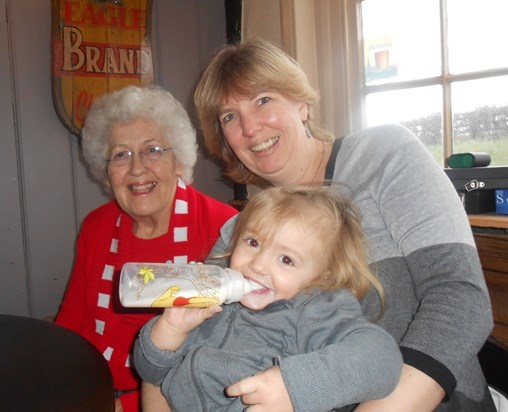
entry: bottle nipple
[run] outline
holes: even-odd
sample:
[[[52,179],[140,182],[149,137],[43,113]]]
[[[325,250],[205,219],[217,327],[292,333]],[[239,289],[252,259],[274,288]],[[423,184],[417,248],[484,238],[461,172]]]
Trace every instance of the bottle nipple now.
[[[241,272],[236,271],[226,267],[225,271],[229,278],[229,281],[227,285],[228,290],[226,294],[226,298],[224,301],[226,304],[240,301],[243,297],[245,295],[255,290],[263,289],[263,286],[250,280],[245,278]]]

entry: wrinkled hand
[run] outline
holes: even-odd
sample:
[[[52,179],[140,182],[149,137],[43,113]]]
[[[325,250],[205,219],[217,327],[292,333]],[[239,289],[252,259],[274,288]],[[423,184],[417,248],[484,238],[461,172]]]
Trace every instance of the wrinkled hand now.
[[[228,387],[226,390],[227,395],[231,397],[239,397],[248,410],[248,412],[292,412],[293,408],[289,394],[283,380],[279,366],[274,366],[260,373],[248,378],[246,378]]]

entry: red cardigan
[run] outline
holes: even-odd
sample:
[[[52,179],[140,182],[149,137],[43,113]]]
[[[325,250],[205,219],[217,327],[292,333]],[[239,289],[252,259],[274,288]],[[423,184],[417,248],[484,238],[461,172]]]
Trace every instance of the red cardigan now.
[[[166,262],[176,256],[186,255],[188,262],[204,260],[218,237],[220,229],[224,223],[238,212],[233,208],[201,193],[187,185],[186,192],[189,213],[185,219],[188,240],[181,244],[173,242],[173,233],[172,226],[178,221],[173,213],[168,233],[158,238],[146,240],[135,238],[132,234],[132,220],[120,210],[115,201],[109,202],[91,212],[84,220],[77,242],[77,253],[73,271],[60,309],[55,322],[75,331],[85,337],[100,350],[108,361],[113,377],[115,389],[128,390],[139,388],[139,379],[130,360],[133,344],[141,327],[158,312],[150,310],[140,310],[126,309],[121,306],[118,299],[118,285],[119,271],[125,262]],[[134,412],[139,410],[139,391],[121,397],[125,412]],[[114,254],[110,251],[114,237],[119,238],[118,253]],[[108,276],[104,267],[111,264],[111,272]],[[117,222],[121,214],[122,225],[117,229]]]

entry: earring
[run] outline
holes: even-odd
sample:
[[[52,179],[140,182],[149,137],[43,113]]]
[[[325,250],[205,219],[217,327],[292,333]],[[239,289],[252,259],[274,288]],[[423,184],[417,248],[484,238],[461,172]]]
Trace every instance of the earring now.
[[[239,162],[238,167],[238,169],[242,171],[244,170],[244,166],[243,163]]]
[[[305,133],[307,138],[309,139],[313,137],[311,132],[308,128],[307,126],[307,122],[306,121],[302,122],[304,123]]]

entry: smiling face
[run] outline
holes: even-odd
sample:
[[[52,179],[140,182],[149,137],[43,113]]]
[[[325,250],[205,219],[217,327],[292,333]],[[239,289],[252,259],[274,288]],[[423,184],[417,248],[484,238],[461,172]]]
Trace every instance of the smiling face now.
[[[258,219],[258,225],[248,226],[242,232],[232,252],[230,263],[231,268],[240,272],[247,278],[263,286],[263,288],[249,293],[243,297],[240,303],[253,310],[260,310],[275,301],[283,299],[291,299],[308,286],[312,281],[318,277],[320,265],[318,261],[319,254],[317,249],[321,243],[317,237],[317,232],[303,225],[301,220],[292,219],[283,223],[277,229],[274,236],[268,239],[254,229],[261,223]]]
[[[141,158],[138,154],[133,155],[131,160],[128,164],[120,166],[108,165],[108,182],[121,209],[134,219],[137,225],[142,225],[149,222],[160,226],[154,233],[158,235],[165,233],[168,227],[174,195],[176,190],[178,178],[183,172],[183,168],[176,159],[172,151],[168,149],[157,162]],[[157,128],[153,122],[142,118],[129,123],[118,123],[112,128],[109,139],[109,157],[121,151],[130,150],[134,152],[142,151],[152,146],[168,147],[161,130]]]
[[[305,135],[305,128],[303,122],[307,120],[308,110],[306,103],[294,101],[274,92],[260,94],[252,98],[239,97],[231,98],[222,105],[219,115],[219,119],[223,133],[229,146],[233,150],[245,167],[254,174],[267,180],[275,186],[293,184],[308,180],[313,173],[309,168],[309,154],[314,151],[313,146],[320,143],[313,139],[308,139]]]

